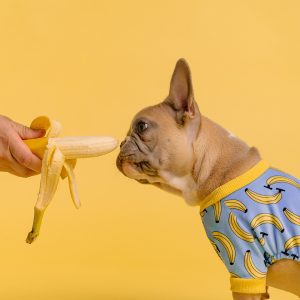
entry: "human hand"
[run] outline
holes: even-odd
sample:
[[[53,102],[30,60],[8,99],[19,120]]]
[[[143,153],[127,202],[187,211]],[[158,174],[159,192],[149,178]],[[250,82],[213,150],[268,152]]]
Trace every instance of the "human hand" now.
[[[0,171],[8,172],[17,176],[24,177],[28,177],[40,173],[41,169],[41,159],[32,153],[22,140],[26,139],[30,139],[42,137],[45,133],[44,130],[34,130],[21,124],[15,122],[8,118],[4,116],[0,115]]]

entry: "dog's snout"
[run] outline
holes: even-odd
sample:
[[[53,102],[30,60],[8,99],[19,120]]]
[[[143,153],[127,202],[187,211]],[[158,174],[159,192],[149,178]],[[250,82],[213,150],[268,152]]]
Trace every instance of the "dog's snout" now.
[[[120,148],[122,148],[122,147],[126,142],[126,140],[123,140],[120,144]]]
[[[116,160],[116,165],[120,172],[121,171],[122,173],[122,158],[119,156],[121,155],[119,155]]]
[[[125,143],[126,145],[126,141],[127,143],[130,139],[129,135],[128,137],[127,135],[126,138],[120,143],[120,147],[121,149],[124,145]]]

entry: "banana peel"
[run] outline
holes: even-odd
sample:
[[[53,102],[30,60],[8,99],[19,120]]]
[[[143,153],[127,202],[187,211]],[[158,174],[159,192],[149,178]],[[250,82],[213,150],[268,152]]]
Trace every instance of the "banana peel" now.
[[[37,202],[34,208],[34,218],[32,228],[27,237],[26,242],[30,244],[38,237],[40,230],[44,213],[54,196],[59,182],[59,178],[63,179],[68,178],[69,186],[71,197],[76,208],[79,208],[81,204],[78,195],[74,171],[76,164],[78,158],[94,157],[106,154],[114,150],[118,144],[117,140],[109,136],[58,137],[61,131],[61,126],[59,122],[52,120],[45,116],[40,116],[32,121],[30,127],[33,129],[45,129],[45,136],[41,138],[24,140],[25,143],[35,155],[42,159],[41,179]]]

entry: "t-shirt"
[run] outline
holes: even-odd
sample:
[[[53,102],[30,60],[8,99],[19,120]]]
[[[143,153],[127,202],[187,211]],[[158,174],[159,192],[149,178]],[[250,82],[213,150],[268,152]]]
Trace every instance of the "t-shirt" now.
[[[261,161],[250,170],[216,189],[203,200],[200,213],[208,237],[214,249],[226,266],[229,272],[232,291],[242,293],[264,293],[266,289],[266,278],[267,268],[277,260],[284,258],[299,261],[300,253],[300,181],[292,176],[269,166],[265,161]]]

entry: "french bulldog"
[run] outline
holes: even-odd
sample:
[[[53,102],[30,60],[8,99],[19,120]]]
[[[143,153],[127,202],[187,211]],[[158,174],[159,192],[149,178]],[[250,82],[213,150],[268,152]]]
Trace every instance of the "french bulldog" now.
[[[182,196],[187,204],[201,207],[201,214],[208,216],[214,212],[214,217],[221,214],[221,204],[214,203],[212,208],[207,206],[208,200],[222,187],[230,185],[238,178],[244,178],[244,174],[252,174],[259,171],[262,159],[257,148],[249,146],[243,141],[208,118],[201,113],[194,97],[190,68],[184,58],[177,61],[171,80],[169,94],[161,103],[143,109],[135,115],[126,137],[120,146],[120,151],[116,163],[118,168],[124,175],[141,183],[154,185],[166,191]],[[266,264],[266,252],[259,246],[266,242],[262,238],[271,238],[272,230],[259,238],[259,231],[254,232],[254,227],[261,224],[270,230],[270,226],[283,235],[288,231],[280,227],[282,222],[276,216],[269,213],[259,214],[264,216],[265,224],[256,218],[256,226],[253,219],[249,228],[250,235],[241,228],[234,216],[236,211],[242,215],[249,215],[249,211],[240,212],[243,206],[248,204],[230,202],[225,196],[225,203],[232,208],[223,208],[222,213],[226,215],[227,211],[232,223],[236,225],[236,235],[234,239],[248,239],[248,244],[256,245],[256,250],[246,250],[242,263],[247,267],[244,271],[246,277],[255,278],[254,282],[264,285],[264,289],[237,288],[232,285],[232,295],[235,300],[268,299],[267,286],[278,288],[300,296],[300,265],[297,259],[292,259],[287,250],[298,245],[298,240],[286,240],[285,254],[289,259],[284,259],[284,254],[278,259],[272,258],[270,263]],[[275,207],[287,188],[277,188],[278,193],[274,195],[271,185],[277,180],[286,185],[293,183],[299,190],[296,181],[279,175],[270,177],[269,183],[259,187],[270,192],[267,197],[250,191],[251,186],[249,182],[244,182],[247,188],[243,186],[241,190],[249,200],[259,207]],[[236,257],[239,250],[232,248],[231,240],[218,231],[213,231],[212,244],[223,261]],[[255,265],[253,251],[265,256],[264,260],[266,267],[265,273],[261,272]],[[229,261],[228,268],[234,267],[234,261]],[[230,268],[231,277],[244,277],[235,275]],[[219,226],[220,223],[218,219],[213,226]],[[283,212],[288,213],[285,206]],[[271,201],[266,204],[262,201]],[[225,231],[228,226],[224,225]]]

